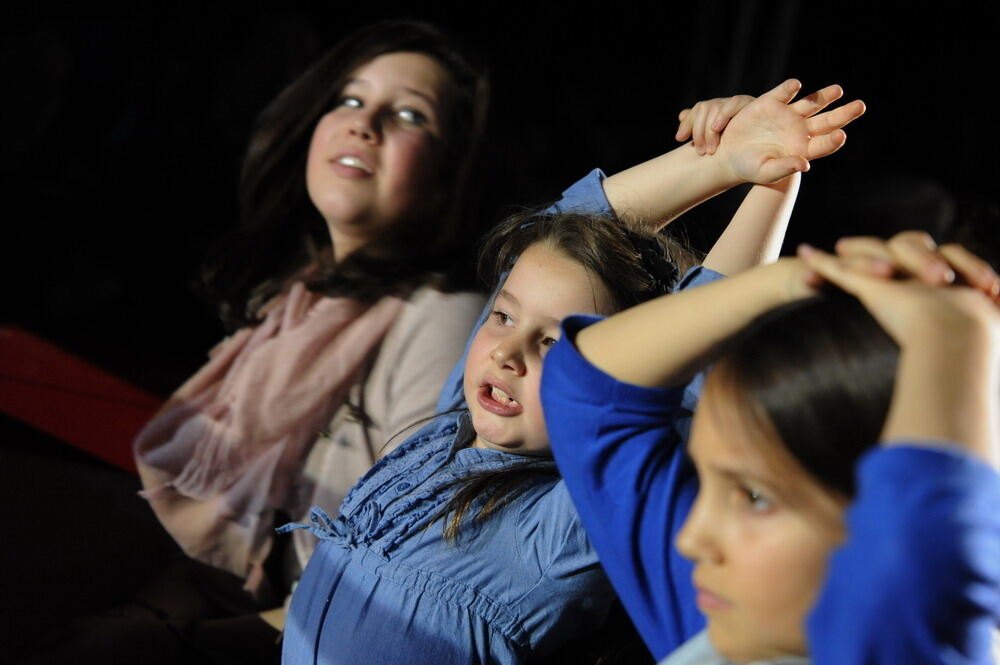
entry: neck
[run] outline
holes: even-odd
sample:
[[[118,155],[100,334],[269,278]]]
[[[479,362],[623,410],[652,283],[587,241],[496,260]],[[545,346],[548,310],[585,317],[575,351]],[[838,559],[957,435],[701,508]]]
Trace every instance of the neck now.
[[[333,253],[334,262],[339,263],[352,253],[372,240],[364,234],[354,234],[346,233],[340,230],[335,230],[331,225],[329,229]]]

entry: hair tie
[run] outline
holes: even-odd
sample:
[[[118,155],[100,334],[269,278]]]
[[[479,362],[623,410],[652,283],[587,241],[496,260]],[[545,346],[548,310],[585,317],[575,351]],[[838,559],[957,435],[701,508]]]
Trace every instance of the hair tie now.
[[[649,275],[653,284],[652,291],[657,294],[667,293],[671,290],[679,275],[679,270],[676,264],[664,255],[662,246],[655,238],[637,233],[629,229],[625,229],[626,235],[633,247],[639,255],[641,263]]]

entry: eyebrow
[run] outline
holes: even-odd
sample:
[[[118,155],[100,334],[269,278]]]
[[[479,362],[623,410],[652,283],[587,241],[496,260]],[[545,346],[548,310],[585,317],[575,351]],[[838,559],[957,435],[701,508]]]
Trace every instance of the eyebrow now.
[[[511,301],[515,306],[520,306],[520,303],[514,295],[505,289],[501,288],[497,293],[494,303],[502,297]],[[551,324],[557,326],[561,323],[561,320],[555,317],[547,316],[542,316],[538,318]]]
[[[757,474],[750,472],[743,468],[737,469],[716,464],[709,464],[706,469],[733,481],[749,480],[762,485],[775,492],[778,492],[779,488],[773,479],[767,478]],[[694,448],[690,441],[686,447],[686,452],[691,461],[697,466],[697,460],[694,454]]]
[[[717,465],[710,465],[708,469],[732,481],[738,482],[748,480],[766,487],[774,493],[778,493],[779,489],[773,480],[742,470],[738,470]]]

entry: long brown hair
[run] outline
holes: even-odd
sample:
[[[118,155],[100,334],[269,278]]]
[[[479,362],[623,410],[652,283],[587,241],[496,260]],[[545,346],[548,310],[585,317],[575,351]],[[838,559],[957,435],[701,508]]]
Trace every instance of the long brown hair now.
[[[240,186],[240,224],[207,263],[202,276],[208,296],[218,303],[220,316],[229,329],[257,323],[259,308],[286,287],[289,280],[311,264],[318,267],[308,283],[309,289],[329,295],[347,295],[368,301],[430,279],[431,274],[451,275],[470,245],[460,220],[466,186],[482,131],[488,98],[488,84],[485,74],[474,66],[437,27],[417,21],[383,21],[343,39],[274,99],[260,115],[243,163]],[[444,132],[443,168],[437,191],[427,193],[440,199],[440,206],[372,241],[334,265],[326,223],[310,201],[305,187],[305,165],[312,133],[319,119],[334,106],[351,73],[377,56],[397,52],[418,52],[434,58],[451,76],[454,92]]]
[[[523,252],[533,244],[544,243],[578,262],[592,275],[602,281],[613,298],[617,311],[643,302],[671,290],[682,271],[696,264],[693,254],[671,238],[628,226],[615,219],[595,214],[575,213],[543,214],[525,212],[511,216],[494,228],[486,238],[479,254],[480,273],[493,291]],[[474,473],[454,481],[458,489],[442,511],[445,539],[456,540],[467,515],[475,508],[473,521],[481,523],[544,478],[557,476],[557,471],[545,460],[528,458],[501,469]]]

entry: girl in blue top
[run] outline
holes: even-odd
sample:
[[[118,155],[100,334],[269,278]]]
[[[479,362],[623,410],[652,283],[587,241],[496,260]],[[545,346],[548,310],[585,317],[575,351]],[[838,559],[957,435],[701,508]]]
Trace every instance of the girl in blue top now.
[[[801,260],[789,259],[667,299],[658,299],[600,322],[573,317],[565,323],[565,336],[547,358],[543,395],[554,454],[604,567],[655,656],[672,665],[802,661],[808,657],[821,664],[990,663],[990,637],[1000,618],[1000,456],[997,394],[1000,387],[1000,318],[995,301],[1000,280],[984,263],[954,245],[935,253],[929,238],[911,232],[886,243],[869,239],[841,241],[839,259],[805,247]],[[680,415],[683,385],[708,362],[714,360],[686,447],[673,424]],[[693,589],[708,630],[679,647],[697,628],[687,613]],[[815,297],[823,278],[856,295],[861,302],[842,296]],[[666,320],[675,331],[666,344],[659,330]],[[967,286],[947,286],[958,275]],[[888,280],[895,270],[910,279]]]
[[[466,407],[441,415],[376,465],[348,494],[336,519],[315,508],[311,529],[321,540],[293,596],[285,629],[283,655],[286,663],[516,663],[549,658],[603,623],[614,597],[550,458],[538,390],[542,358],[559,337],[559,320],[575,312],[609,314],[665,291],[675,280],[654,236],[629,231],[610,218],[564,212],[587,200],[577,187],[552,209],[553,214],[510,220],[493,235],[484,252],[501,282],[486,319],[467,348],[461,391],[443,396],[442,405]],[[839,127],[864,111],[859,102],[822,114],[816,113],[841,94],[836,85],[790,105],[798,83],[790,81],[757,100],[717,101],[701,108],[743,109],[729,121],[731,137],[701,151],[690,145],[605,180],[591,210],[613,210],[662,221],[740,180],[787,179],[776,186],[752,189],[718,248],[738,241],[744,252],[728,251],[721,260],[752,262],[770,247],[766,241],[782,234],[797,181],[786,177],[806,168],[806,159],[829,154],[844,142]],[[674,177],[678,186],[660,189]]]

